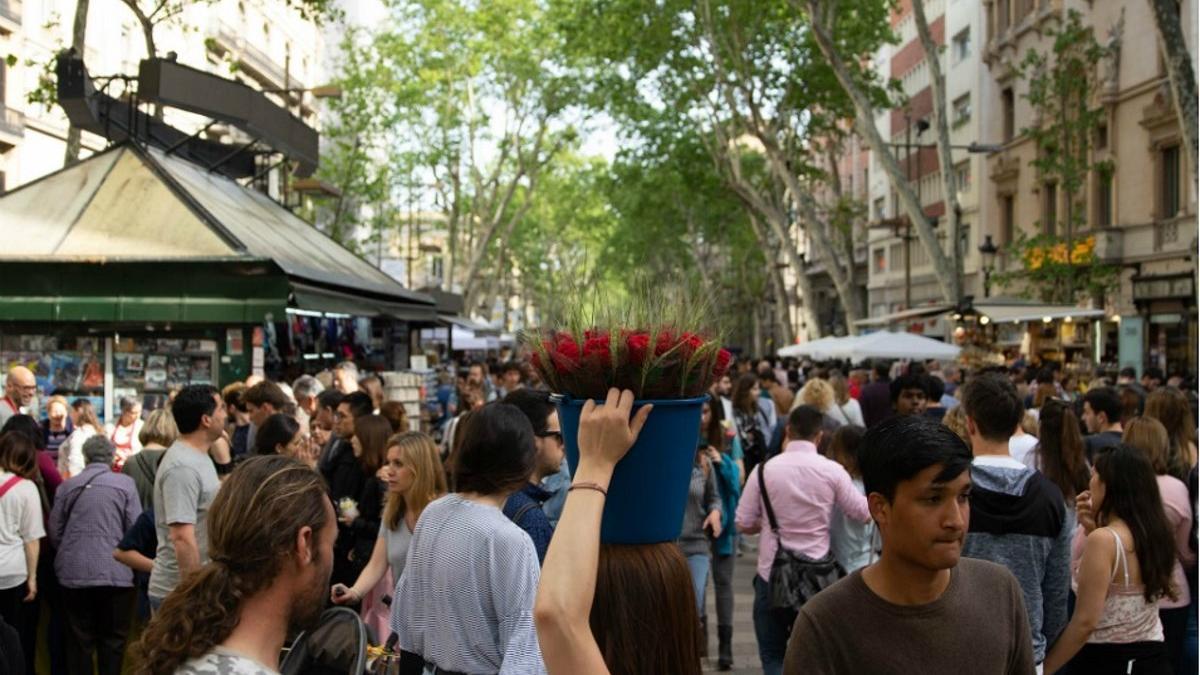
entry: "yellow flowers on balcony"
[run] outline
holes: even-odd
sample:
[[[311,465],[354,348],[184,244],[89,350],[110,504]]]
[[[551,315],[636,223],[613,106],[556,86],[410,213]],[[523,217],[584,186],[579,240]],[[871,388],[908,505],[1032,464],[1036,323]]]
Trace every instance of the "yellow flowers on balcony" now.
[[[1045,264],[1068,265],[1067,243],[1060,241],[1052,244],[1027,246],[1023,254],[1026,270],[1035,271],[1041,269]],[[1095,246],[1095,236],[1090,236],[1076,241],[1071,248],[1070,257],[1070,264],[1081,265],[1090,263],[1094,260]]]

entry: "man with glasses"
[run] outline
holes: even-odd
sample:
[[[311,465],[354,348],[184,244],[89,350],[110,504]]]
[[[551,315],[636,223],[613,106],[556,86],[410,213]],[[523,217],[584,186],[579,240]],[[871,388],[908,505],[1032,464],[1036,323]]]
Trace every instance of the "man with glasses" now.
[[[529,534],[536,548],[539,563],[543,562],[553,533],[553,528],[542,507],[555,494],[540,486],[543,479],[559,472],[564,459],[563,439],[556,408],[550,401],[547,393],[528,389],[519,389],[506,395],[502,402],[517,407],[528,418],[533,429],[537,451],[534,469],[526,485],[507,499],[503,511],[506,516]]]
[[[5,396],[0,402],[0,427],[11,417],[18,414],[29,414],[37,393],[37,385],[35,376],[28,368],[21,366],[14,366],[7,375],[5,386]]]

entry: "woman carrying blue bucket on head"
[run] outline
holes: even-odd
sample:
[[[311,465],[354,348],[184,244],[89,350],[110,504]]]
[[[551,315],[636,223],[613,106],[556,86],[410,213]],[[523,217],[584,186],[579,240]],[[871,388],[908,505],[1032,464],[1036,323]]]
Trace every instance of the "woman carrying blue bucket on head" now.
[[[699,447],[701,416],[711,384],[725,373],[731,358],[716,336],[700,327],[706,312],[685,300],[673,299],[653,308],[634,309],[632,320],[572,322],[571,328],[526,334],[533,365],[556,396],[567,459],[573,477],[572,488],[546,560],[548,581],[539,588],[538,635],[549,673],[629,673],[666,672],[690,675],[700,673],[698,602],[688,564],[678,545]],[[716,518],[703,515],[715,535],[721,524],[716,490],[709,491]],[[708,548],[706,536],[698,552],[707,560]]]

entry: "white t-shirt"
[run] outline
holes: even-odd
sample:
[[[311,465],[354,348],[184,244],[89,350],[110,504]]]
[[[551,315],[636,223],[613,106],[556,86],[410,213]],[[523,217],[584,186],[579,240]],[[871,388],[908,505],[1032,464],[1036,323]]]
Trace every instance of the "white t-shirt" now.
[[[1023,465],[1028,465],[1027,457],[1038,444],[1038,438],[1028,434],[1010,436],[1009,445],[1009,452],[1012,457]]]
[[[27,580],[28,573],[24,551],[24,543],[45,537],[41,500],[36,486],[32,481],[21,479],[0,500],[0,590],[7,590],[18,586]],[[8,482],[14,475],[5,471],[0,471],[0,486]]]
[[[175,675],[279,675],[278,671],[269,668],[250,658],[228,649],[217,646],[207,653],[185,663],[175,670]]]

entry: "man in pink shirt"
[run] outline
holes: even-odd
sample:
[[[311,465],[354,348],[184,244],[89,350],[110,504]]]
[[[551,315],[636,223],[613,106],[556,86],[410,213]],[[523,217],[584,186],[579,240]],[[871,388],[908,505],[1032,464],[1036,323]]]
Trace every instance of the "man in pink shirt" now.
[[[849,475],[841,465],[818,454],[817,448],[822,436],[823,412],[806,404],[792,411],[787,421],[783,453],[751,471],[747,478],[736,516],[736,525],[742,533],[753,534],[768,530],[760,539],[757,574],[753,582],[755,591],[754,612],[755,631],[765,675],[777,675],[782,672],[783,660],[796,611],[773,609],[770,604],[768,584],[773,561],[780,542],[785,549],[819,562],[830,555],[830,525],[834,508],[840,508],[849,519],[865,523],[870,521],[870,515],[866,499],[855,487]],[[778,524],[778,536],[770,531],[771,527],[763,504],[758,474],[768,466],[770,470],[764,472],[763,481]]]

